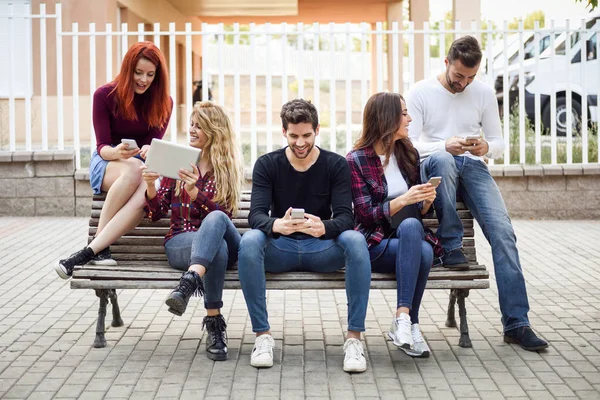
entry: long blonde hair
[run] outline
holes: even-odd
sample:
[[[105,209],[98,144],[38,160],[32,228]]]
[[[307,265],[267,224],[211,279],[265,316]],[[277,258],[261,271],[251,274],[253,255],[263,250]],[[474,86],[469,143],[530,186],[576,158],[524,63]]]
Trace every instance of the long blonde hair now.
[[[241,160],[230,120],[224,108],[209,101],[202,101],[195,104],[191,117],[192,121],[196,123],[206,136],[207,140],[202,151],[208,158],[211,167],[214,174],[216,194],[212,201],[222,206],[227,205],[233,217],[237,214],[238,204],[240,200],[243,175]]]

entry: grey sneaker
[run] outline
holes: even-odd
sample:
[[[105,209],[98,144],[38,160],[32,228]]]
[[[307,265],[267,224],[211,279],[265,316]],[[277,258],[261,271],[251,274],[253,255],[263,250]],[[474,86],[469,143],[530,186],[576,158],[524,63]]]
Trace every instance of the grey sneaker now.
[[[402,348],[409,356],[417,358],[425,358],[430,356],[430,350],[422,335],[418,324],[412,324],[411,329],[413,340],[413,349],[408,349]]]
[[[391,325],[390,330],[388,333],[388,337],[393,341],[394,345],[404,349],[412,349],[413,345],[413,337],[411,331],[411,322],[410,317],[407,313],[402,313],[399,317],[395,317]]]
[[[116,266],[117,262],[113,259],[109,247],[107,247],[96,254],[90,263],[90,264],[94,265],[107,266]]]

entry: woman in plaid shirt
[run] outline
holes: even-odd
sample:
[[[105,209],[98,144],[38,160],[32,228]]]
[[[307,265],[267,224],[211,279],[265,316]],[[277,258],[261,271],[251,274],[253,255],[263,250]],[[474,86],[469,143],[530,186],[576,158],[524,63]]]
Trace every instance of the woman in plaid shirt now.
[[[242,171],[230,121],[223,107],[207,101],[196,103],[191,117],[190,134],[190,146],[202,149],[201,157],[197,165],[191,165],[193,172],[182,168],[179,172],[179,181],[163,177],[159,190],[155,190],[155,181],[159,176],[143,167],[143,177],[146,183],[146,212],[154,222],[170,213],[170,229],[165,238],[165,250],[170,266],[184,271],[179,284],[167,298],[166,303],[171,313],[180,316],[185,312],[189,299],[193,294],[204,295],[207,314],[203,321],[208,333],[206,348],[208,358],[215,360],[227,360],[226,333],[226,323],[219,310],[223,306],[222,294],[226,269],[237,261],[238,248],[241,238],[231,220],[237,212],[242,179]]]
[[[433,259],[432,245],[425,241],[421,215],[428,212],[436,196],[435,187],[429,183],[421,184],[419,170],[419,158],[418,153],[408,138],[408,126],[411,120],[407,113],[404,99],[397,93],[379,93],[372,96],[365,105],[362,132],[354,148],[346,157],[351,169],[352,189],[356,227],[367,239],[371,260],[372,270],[376,272],[395,272],[397,281],[397,310],[388,335],[397,346],[413,357],[428,357],[430,351],[421,334],[419,327],[418,312]]]

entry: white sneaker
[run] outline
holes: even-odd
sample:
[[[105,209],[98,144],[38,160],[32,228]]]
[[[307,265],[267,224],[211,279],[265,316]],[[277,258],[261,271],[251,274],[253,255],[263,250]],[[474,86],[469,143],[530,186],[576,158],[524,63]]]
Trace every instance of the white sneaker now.
[[[360,340],[354,338],[346,339],[343,349],[344,349],[344,355],[343,370],[346,372],[364,372],[367,366],[363,348],[362,344]]]
[[[412,349],[403,349],[409,356],[421,358],[425,358],[430,356],[430,350],[422,335],[418,324],[413,324],[411,328],[413,340],[414,344]]]
[[[251,366],[258,368],[267,368],[273,366],[273,355],[274,341],[273,337],[269,334],[262,334],[264,335],[257,336],[255,340],[255,344],[252,353],[250,362]]]
[[[401,348],[406,349],[412,349],[414,344],[413,337],[411,331],[411,323],[410,316],[405,313],[401,313],[399,317],[395,317],[391,325],[388,335],[395,345]]]

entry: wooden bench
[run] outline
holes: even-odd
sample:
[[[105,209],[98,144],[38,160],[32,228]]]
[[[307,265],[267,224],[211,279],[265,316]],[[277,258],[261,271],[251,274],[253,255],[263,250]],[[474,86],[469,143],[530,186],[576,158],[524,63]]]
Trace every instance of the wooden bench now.
[[[168,266],[163,244],[164,237],[169,228],[169,218],[164,218],[154,223],[146,218],[133,230],[124,235],[110,247],[114,259],[118,262],[118,266],[103,266],[87,265],[75,268],[71,282],[71,289],[94,289],[100,303],[94,347],[105,347],[105,319],[108,300],[112,303],[113,327],[123,326],[117,299],[117,289],[173,289],[179,281],[182,272]],[[471,265],[467,271],[449,271],[440,266],[432,268],[427,285],[427,289],[451,289],[446,323],[446,327],[456,327],[455,312],[455,304],[458,303],[460,322],[460,334],[459,347],[471,347],[466,316],[465,299],[469,294],[470,289],[489,289],[489,275],[485,266],[477,263],[475,250],[473,218],[462,202],[458,203],[457,208],[464,226],[464,234],[463,247]],[[280,274],[267,274],[266,289],[345,289],[345,284],[343,271],[332,273],[293,272]],[[241,234],[249,230],[248,218],[250,203],[250,192],[244,192],[240,204],[239,211],[233,221]],[[89,224],[88,243],[96,232],[100,214],[104,201],[104,194],[94,196]],[[371,288],[382,289],[396,289],[395,274],[372,273]],[[227,272],[224,285],[224,289],[241,289],[236,269]],[[424,224],[435,231],[439,222],[435,219],[424,219]]]

